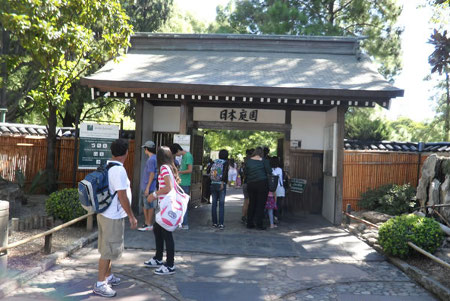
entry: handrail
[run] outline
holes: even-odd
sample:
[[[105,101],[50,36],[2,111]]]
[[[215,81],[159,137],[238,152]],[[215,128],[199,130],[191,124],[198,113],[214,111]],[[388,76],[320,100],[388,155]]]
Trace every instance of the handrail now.
[[[90,217],[94,215],[94,213],[89,213],[74,219],[70,221],[55,227],[49,230],[24,239],[19,241],[0,248],[0,253],[1,253],[7,250],[24,244],[34,240],[45,236],[46,238],[46,246],[48,245],[47,238],[47,237],[51,237],[52,234],[60,230],[78,222],[82,220]]]
[[[413,243],[411,242],[406,243],[412,248],[424,255],[428,257],[438,263],[448,268],[450,268],[450,264],[442,260],[428,252],[422,249]]]
[[[450,264],[442,260],[428,252],[411,242],[407,242],[408,245],[415,250],[426,256],[437,263],[442,265],[448,268],[450,268]],[[343,210],[343,214],[351,218],[361,222],[378,229],[379,227],[376,225],[364,220],[350,214],[344,211]]]

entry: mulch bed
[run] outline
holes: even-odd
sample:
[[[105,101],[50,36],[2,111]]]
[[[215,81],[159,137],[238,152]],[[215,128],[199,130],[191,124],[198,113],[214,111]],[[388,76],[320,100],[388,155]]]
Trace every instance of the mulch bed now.
[[[15,271],[24,271],[33,267],[38,266],[39,262],[45,259],[46,254],[43,252],[44,244],[44,237],[42,237],[17,247],[8,250],[8,269]],[[93,233],[86,231],[85,226],[79,225],[74,225],[55,232],[52,237],[52,252],[62,251],[79,239]],[[45,215],[45,201],[48,196],[46,195],[33,195],[28,197],[28,203],[22,206],[18,214],[17,218],[24,218],[35,215]],[[35,229],[19,231],[11,231],[8,240],[9,244],[43,232],[48,229]]]

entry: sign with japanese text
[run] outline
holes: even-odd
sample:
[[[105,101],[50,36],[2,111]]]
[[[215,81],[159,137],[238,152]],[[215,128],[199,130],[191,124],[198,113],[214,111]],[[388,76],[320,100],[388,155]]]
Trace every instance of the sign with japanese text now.
[[[256,109],[250,108],[217,108],[195,107],[194,110],[194,121],[209,121],[230,122],[253,123],[271,123],[284,124],[285,120],[285,112],[282,110]]]
[[[243,109],[224,109],[220,111],[220,114],[219,119],[222,121],[234,121],[257,122],[258,118],[258,110],[256,109],[251,110]]]
[[[113,141],[119,138],[119,125],[110,125],[86,123],[82,123],[80,126],[80,144],[78,156],[78,169],[95,169],[101,165],[105,164],[107,160],[111,158],[110,146]]]

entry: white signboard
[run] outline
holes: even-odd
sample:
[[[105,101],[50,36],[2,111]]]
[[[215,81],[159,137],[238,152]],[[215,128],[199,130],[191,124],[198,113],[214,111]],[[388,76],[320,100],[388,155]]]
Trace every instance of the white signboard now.
[[[191,137],[190,135],[186,135],[176,134],[175,133],[173,142],[179,144],[185,151],[190,152],[190,145]]]
[[[81,123],[80,128],[80,138],[95,138],[114,139],[118,139],[119,137],[119,129],[120,129],[118,125],[107,125],[103,124],[85,123]]]

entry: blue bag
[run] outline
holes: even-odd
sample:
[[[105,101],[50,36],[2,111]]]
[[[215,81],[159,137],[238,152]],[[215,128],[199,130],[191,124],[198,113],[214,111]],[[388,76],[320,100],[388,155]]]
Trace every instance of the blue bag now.
[[[86,175],[85,179],[78,183],[78,187],[79,199],[83,208],[89,212],[101,213],[105,211],[110,205],[117,192],[111,195],[109,191],[108,173],[109,169],[113,166],[118,166],[119,164],[109,162],[106,166],[101,166],[95,171]]]

